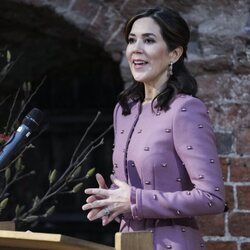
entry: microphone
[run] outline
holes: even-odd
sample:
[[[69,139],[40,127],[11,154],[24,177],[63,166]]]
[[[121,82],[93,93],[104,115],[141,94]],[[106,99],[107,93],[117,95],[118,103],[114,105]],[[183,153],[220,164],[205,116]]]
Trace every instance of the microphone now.
[[[30,136],[35,129],[39,126],[42,120],[43,115],[41,111],[37,108],[33,108],[25,117],[22,122],[22,123],[17,129],[11,136],[9,140],[4,144],[0,153],[0,169],[1,169],[9,165],[18,155],[29,142]]]

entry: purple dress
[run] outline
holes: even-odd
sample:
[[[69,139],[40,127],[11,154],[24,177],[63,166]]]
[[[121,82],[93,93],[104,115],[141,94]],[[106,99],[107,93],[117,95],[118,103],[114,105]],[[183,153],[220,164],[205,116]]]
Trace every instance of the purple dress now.
[[[121,107],[118,103],[114,111],[115,144],[113,156],[114,174],[117,178],[126,182],[131,186],[131,212],[122,216],[120,228],[122,232],[145,230],[153,232],[154,238],[154,250],[168,249],[179,250],[191,250],[206,249],[196,223],[194,216],[220,213],[224,211],[224,186],[213,132],[206,107],[199,99],[186,95],[178,95],[172,103],[168,111],[156,111],[152,112],[151,103],[144,104],[136,103],[131,103],[131,115],[123,116]]]

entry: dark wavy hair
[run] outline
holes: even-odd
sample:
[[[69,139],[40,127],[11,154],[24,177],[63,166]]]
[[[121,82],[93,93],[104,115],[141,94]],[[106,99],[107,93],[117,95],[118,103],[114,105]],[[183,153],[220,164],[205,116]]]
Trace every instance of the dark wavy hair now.
[[[144,17],[151,17],[160,26],[161,34],[169,50],[171,51],[180,46],[183,48],[183,52],[181,56],[173,66],[173,75],[170,76],[165,87],[154,99],[152,103],[157,100],[155,107],[162,110],[167,111],[171,101],[176,95],[181,93],[195,96],[197,92],[197,82],[190,74],[184,64],[184,60],[186,57],[187,46],[190,38],[190,30],[185,20],[175,11],[169,8],[156,7],[156,8],[145,9],[139,12],[128,20],[125,25],[124,33],[127,44],[128,42],[128,37],[134,23],[137,20]],[[143,102],[145,96],[143,84],[134,80],[133,84],[121,93],[118,98],[123,111],[123,115],[127,115],[131,113],[131,108],[129,104],[130,100],[137,102]]]

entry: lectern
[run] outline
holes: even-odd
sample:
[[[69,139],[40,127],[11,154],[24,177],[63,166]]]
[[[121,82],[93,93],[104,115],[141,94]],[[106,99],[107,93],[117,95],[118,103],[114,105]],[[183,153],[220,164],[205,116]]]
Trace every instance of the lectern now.
[[[153,250],[153,240],[152,233],[148,232],[119,233],[116,233],[115,238],[115,248],[96,243],[75,238],[66,236],[59,234],[36,233],[30,232],[22,232],[11,230],[0,230],[0,250]],[[6,224],[5,227],[7,229],[13,229],[11,225]],[[4,228],[3,223],[0,228]]]

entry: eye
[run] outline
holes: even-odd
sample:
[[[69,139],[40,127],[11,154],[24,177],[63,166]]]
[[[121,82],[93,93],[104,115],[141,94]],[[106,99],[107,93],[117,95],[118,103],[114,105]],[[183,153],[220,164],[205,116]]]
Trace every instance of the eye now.
[[[128,40],[128,44],[132,44],[136,42],[136,39],[132,37],[129,37]]]
[[[155,40],[151,38],[146,38],[144,41],[144,43],[148,44],[152,44],[155,43]]]

